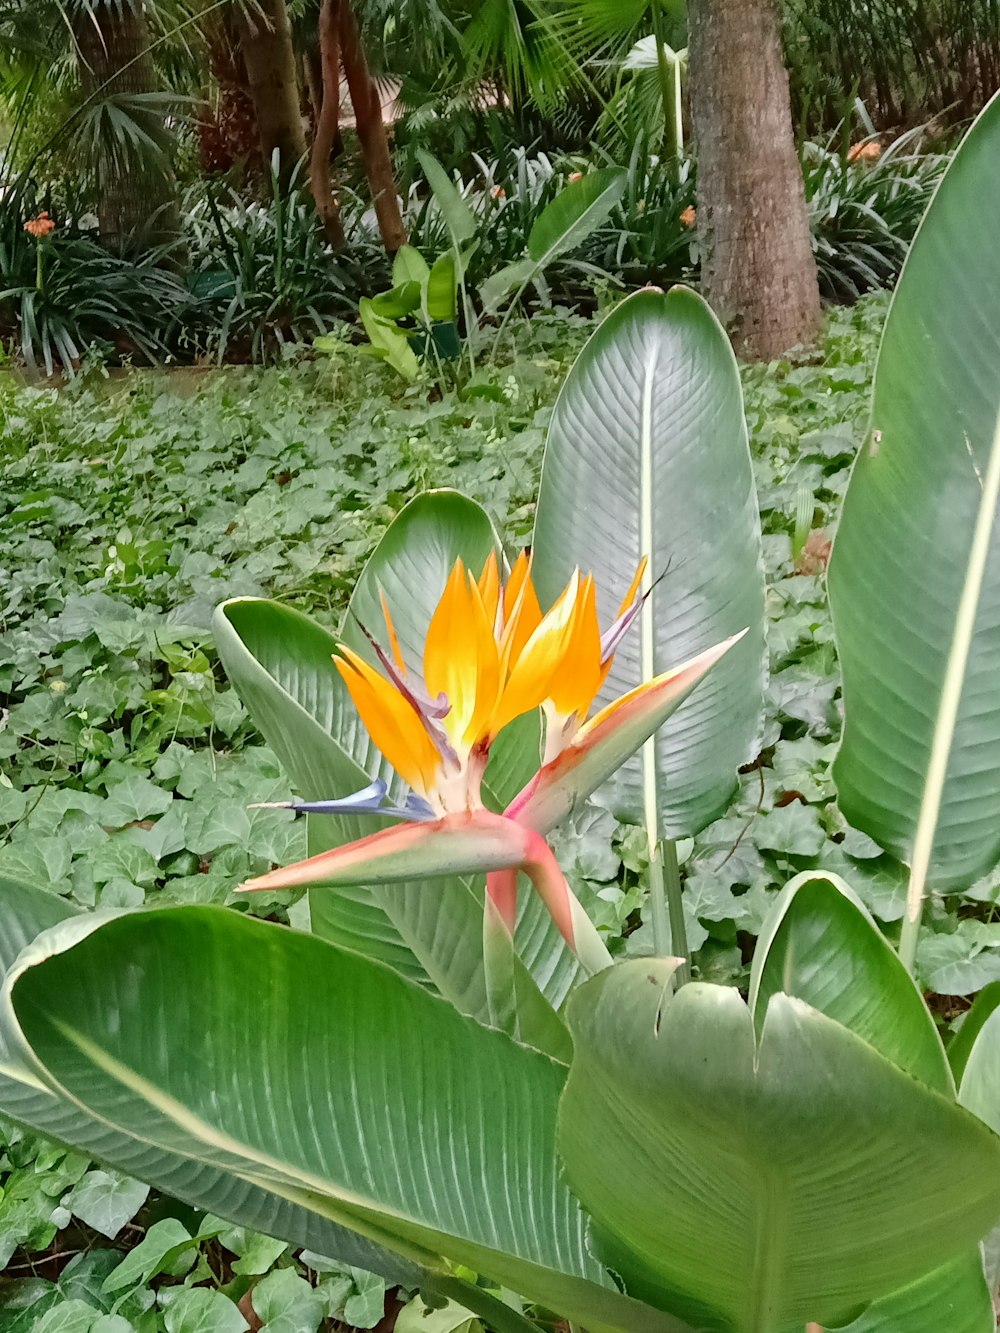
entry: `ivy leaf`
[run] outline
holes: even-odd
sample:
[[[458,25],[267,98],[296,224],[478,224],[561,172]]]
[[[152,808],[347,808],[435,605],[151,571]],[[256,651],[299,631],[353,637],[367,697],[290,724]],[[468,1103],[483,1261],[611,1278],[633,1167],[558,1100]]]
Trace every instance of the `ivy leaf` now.
[[[165,1306],[164,1321],[166,1333],[244,1333],[250,1327],[235,1304],[219,1291],[200,1286],[175,1289],[169,1292],[170,1300],[166,1303],[167,1291],[161,1295],[161,1301]]]
[[[782,854],[808,858],[817,856],[827,841],[825,832],[821,825],[818,812],[814,807],[793,802],[786,806],[772,810],[758,819],[753,828],[754,840],[759,848]]]
[[[149,1186],[116,1172],[95,1170],[87,1173],[62,1202],[72,1214],[102,1234],[113,1239],[135,1215],[148,1196]]]
[[[324,1315],[324,1303],[320,1294],[307,1282],[289,1268],[275,1270],[253,1289],[253,1309],[263,1322],[261,1333],[315,1333]]]

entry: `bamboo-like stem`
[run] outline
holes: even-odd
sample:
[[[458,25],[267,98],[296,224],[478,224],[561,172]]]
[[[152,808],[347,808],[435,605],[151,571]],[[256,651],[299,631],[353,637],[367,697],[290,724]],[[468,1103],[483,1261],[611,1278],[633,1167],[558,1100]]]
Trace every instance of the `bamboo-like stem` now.
[[[663,861],[663,875],[666,904],[669,919],[670,941],[668,953],[681,960],[674,976],[675,987],[679,988],[691,980],[691,972],[679,867],[676,845],[673,839],[663,839],[658,848]]]

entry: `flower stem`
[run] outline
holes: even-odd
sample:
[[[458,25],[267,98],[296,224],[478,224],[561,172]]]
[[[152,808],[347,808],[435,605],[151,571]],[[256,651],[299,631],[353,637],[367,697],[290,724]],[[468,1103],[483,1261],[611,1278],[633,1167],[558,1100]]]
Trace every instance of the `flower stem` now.
[[[613,960],[599,932],[572,891],[569,889],[574,936],[574,952],[584,970],[591,976],[613,965]]]
[[[663,860],[666,903],[669,917],[670,939],[669,953],[682,960],[675,974],[675,984],[678,988],[691,980],[691,972],[678,858],[676,844],[673,839],[663,839],[658,847]]]
[[[483,925],[483,952],[486,995],[490,1025],[513,1036],[517,1037],[517,1019],[514,958],[515,954],[513,936],[492,898],[486,896]]]

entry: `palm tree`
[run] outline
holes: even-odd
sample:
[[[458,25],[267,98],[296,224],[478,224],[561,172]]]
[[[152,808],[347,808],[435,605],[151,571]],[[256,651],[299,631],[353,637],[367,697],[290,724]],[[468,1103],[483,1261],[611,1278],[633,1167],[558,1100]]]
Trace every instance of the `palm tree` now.
[[[90,156],[97,179],[97,210],[101,239],[116,248],[140,231],[153,243],[175,242],[179,234],[177,191],[171,163],[171,135],[167,117],[175,100],[163,87],[154,68],[147,17],[142,0],[77,0],[69,11],[80,87],[83,97],[76,137],[90,136]]]
[[[689,51],[692,119],[697,157],[697,216],[704,292],[732,333],[738,351],[748,358],[767,361],[796,347],[814,344],[820,325],[820,300],[800,163],[795,149],[787,76],[781,44],[779,0],[689,0]]]

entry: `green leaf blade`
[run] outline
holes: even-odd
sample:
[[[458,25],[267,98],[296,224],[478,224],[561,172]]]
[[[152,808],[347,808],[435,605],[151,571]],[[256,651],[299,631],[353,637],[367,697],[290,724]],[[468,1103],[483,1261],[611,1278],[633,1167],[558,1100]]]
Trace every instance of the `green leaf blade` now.
[[[1000,185],[993,165],[1000,139],[1000,102],[995,98],[972,127],[941,183],[911,249],[891,306],[877,365],[870,436],[855,463],[829,568],[830,597],[844,677],[845,730],[833,771],[845,815],[903,862],[912,861],[950,661],[955,662],[957,614],[970,565],[973,538],[1000,409],[1000,336],[993,316],[1000,296],[1000,268],[980,240],[1000,204]],[[946,737],[944,784],[930,855],[928,887],[939,890],[966,885],[995,864],[1000,854],[1000,691],[994,666],[1000,646],[1000,537],[994,520],[952,735]]]
[[[764,683],[763,588],[759,518],[736,362],[724,333],[703,301],[686,288],[640,292],[618,306],[586,345],[557,399],[546,447],[534,539],[536,581],[543,604],[551,604],[576,566],[595,573],[602,624],[611,623],[642,555],[649,555],[651,577],[658,580],[640,622],[621,645],[599,700],[605,703],[744,629],[748,632],[655,737],[659,835],[675,837],[694,833],[720,815],[735,788],[737,767],[756,755]],[[638,755],[606,788],[606,799],[621,818],[642,819],[644,811],[643,757]]]

